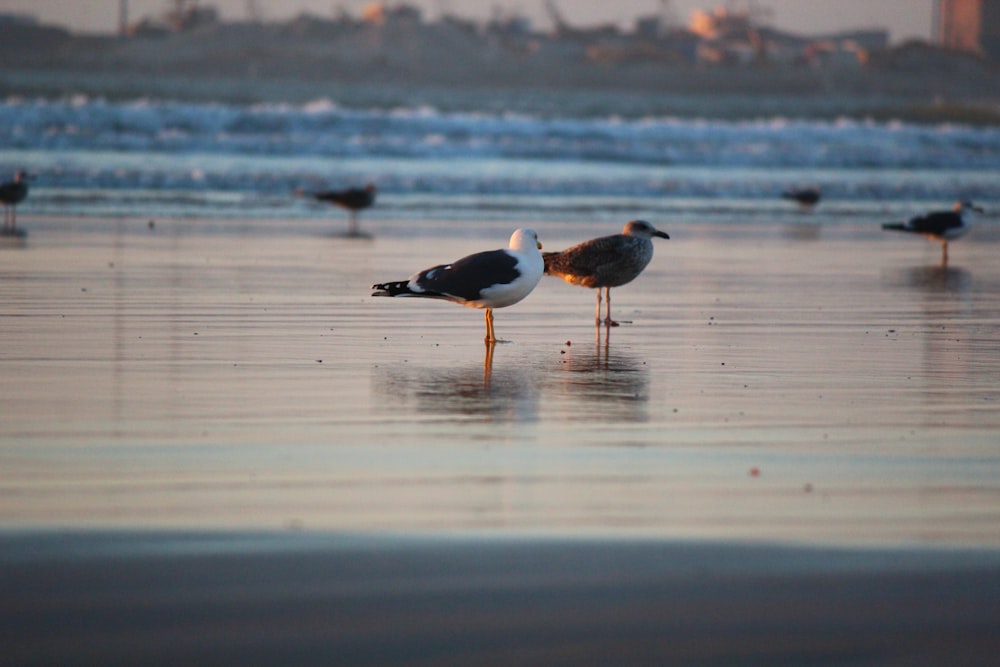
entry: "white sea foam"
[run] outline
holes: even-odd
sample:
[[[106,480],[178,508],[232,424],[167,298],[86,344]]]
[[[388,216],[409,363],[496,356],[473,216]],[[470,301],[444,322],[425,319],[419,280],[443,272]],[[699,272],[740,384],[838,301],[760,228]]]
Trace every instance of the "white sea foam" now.
[[[296,190],[378,181],[382,208],[423,195],[439,195],[439,216],[476,214],[460,198],[474,194],[482,209],[496,209],[494,198],[526,197],[524,215],[530,215],[541,196],[575,211],[590,208],[580,198],[640,200],[644,208],[670,209],[670,199],[775,200],[785,187],[803,182],[820,184],[827,199],[866,202],[933,201],[944,205],[959,197],[1000,203],[1000,130],[949,124],[935,126],[842,118],[824,122],[780,117],[735,121],[649,116],[630,118],[614,112],[601,117],[572,117],[508,111],[443,111],[429,104],[355,109],[323,96],[302,105],[264,104],[249,106],[168,102],[144,99],[121,103],[74,94],[60,101],[9,98],[0,104],[0,173],[25,168],[37,173],[31,206],[52,213],[115,213],[114,202],[77,211],[63,210],[77,204],[65,193],[90,189],[110,193],[155,187],[197,206],[189,191],[238,193],[246,200],[281,196]],[[289,215],[315,215],[319,212],[299,200],[289,199]],[[401,202],[392,214],[412,214]]]

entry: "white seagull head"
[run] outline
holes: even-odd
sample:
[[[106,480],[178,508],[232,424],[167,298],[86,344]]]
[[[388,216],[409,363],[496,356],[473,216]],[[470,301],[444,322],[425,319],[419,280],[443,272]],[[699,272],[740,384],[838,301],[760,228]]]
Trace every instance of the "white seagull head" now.
[[[509,243],[509,249],[521,252],[532,249],[539,250],[543,247],[538,238],[537,234],[534,229],[526,228],[519,228],[511,235]]]

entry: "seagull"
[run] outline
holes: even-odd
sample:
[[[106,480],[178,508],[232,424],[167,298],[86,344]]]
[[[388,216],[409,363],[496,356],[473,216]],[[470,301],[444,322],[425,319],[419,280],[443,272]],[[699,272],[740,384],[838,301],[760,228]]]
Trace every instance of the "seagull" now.
[[[819,187],[811,186],[813,187],[795,188],[785,191],[782,195],[783,198],[796,201],[799,205],[806,208],[810,208],[818,204],[821,198],[821,193]]]
[[[946,265],[948,260],[948,241],[958,238],[969,231],[973,212],[980,213],[984,212],[983,208],[975,205],[970,201],[959,201],[955,203],[952,211],[936,211],[912,218],[907,223],[886,223],[881,226],[886,230],[908,232],[922,235],[942,243],[942,265]]]
[[[668,234],[659,231],[646,221],[636,220],[626,223],[621,234],[606,236],[586,241],[561,252],[543,253],[545,273],[558,277],[569,283],[597,289],[596,321],[601,324],[601,289],[603,288],[607,303],[607,311],[604,323],[610,326],[618,326],[611,318],[610,288],[627,284],[636,278],[651,261],[653,254],[652,236],[669,239]]]
[[[348,210],[350,214],[350,227],[349,234],[353,236],[358,235],[358,230],[356,217],[358,212],[373,205],[377,190],[373,183],[369,183],[363,188],[352,187],[344,190],[332,191],[324,191],[313,193],[315,200],[327,202]]]
[[[372,285],[372,296],[399,297],[418,297],[442,299],[473,308],[485,309],[486,331],[486,344],[497,343],[493,325],[493,309],[512,305],[522,300],[535,288],[543,274],[543,262],[537,235],[533,229],[517,229],[510,238],[509,247],[469,255],[450,264],[436,266],[419,272],[405,280]]]
[[[15,173],[14,180],[0,184],[0,202],[4,207],[3,234],[12,234],[16,233],[16,206],[28,196],[28,174],[22,170]]]

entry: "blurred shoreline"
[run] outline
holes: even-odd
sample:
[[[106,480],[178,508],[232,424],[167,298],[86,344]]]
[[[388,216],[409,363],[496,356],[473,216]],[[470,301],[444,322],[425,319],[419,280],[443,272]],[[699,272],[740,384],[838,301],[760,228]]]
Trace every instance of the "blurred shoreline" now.
[[[765,92],[730,88],[724,76],[707,77],[718,81],[716,90],[684,85],[706,81],[699,71],[674,72],[669,78],[657,73],[658,85],[652,85],[638,73],[632,86],[623,85],[621,80],[566,86],[539,81],[529,82],[502,81],[454,83],[389,81],[385,82],[318,81],[252,77],[223,77],[117,72],[82,72],[43,68],[0,72],[0,97],[58,99],[77,97],[104,99],[111,101],[168,100],[193,103],[262,104],[303,104],[328,99],[349,108],[363,109],[426,106],[443,112],[482,111],[584,117],[622,116],[628,118],[659,117],[698,118],[733,121],[764,118],[796,118],[822,120],[845,118],[936,124],[1000,125],[1000,111],[995,101],[966,99],[954,102],[930,90],[897,95],[890,92],[800,91],[792,76],[785,87]],[[774,84],[768,73],[740,74],[733,76],[752,87],[754,79]]]
[[[435,665],[500,664],[595,665],[610,664],[914,664],[988,665],[996,647],[995,632],[1000,620],[994,600],[998,570],[996,553],[937,550],[858,551],[702,542],[374,537],[369,535],[74,532],[66,534],[7,534],[0,536],[4,599],[0,612],[9,621],[0,632],[8,657],[18,664],[103,665],[154,661],[158,664],[210,663]]]
[[[124,36],[79,35],[43,25],[0,24],[0,98],[89,96],[117,100],[144,99],[243,104],[307,102],[325,98],[355,108],[427,105],[443,110],[507,111],[585,117],[597,115],[662,116],[732,119],[763,117],[894,119],[935,123],[1000,124],[1000,73],[994,61],[916,41],[890,47],[878,31],[807,38],[753,26],[749,35],[761,42],[748,52],[742,36],[711,42],[687,31],[618,33],[568,30],[545,35],[513,24],[479,26],[454,19],[431,23],[403,14],[375,23],[345,19],[331,21],[305,16],[283,24],[210,22],[181,29]]]

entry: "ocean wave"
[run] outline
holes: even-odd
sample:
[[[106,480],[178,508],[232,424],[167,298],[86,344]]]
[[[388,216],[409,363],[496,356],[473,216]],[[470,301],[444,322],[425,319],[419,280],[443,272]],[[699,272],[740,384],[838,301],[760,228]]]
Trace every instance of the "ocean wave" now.
[[[293,193],[368,182],[379,183],[378,208],[395,217],[506,216],[531,218],[543,209],[555,214],[596,216],[633,207],[676,214],[677,202],[739,202],[746,217],[779,215],[789,208],[772,208],[783,190],[796,183],[820,186],[825,202],[930,202],[939,206],[961,198],[1000,203],[1000,130],[952,125],[928,126],[843,118],[825,122],[776,117],[736,122],[663,116],[582,118],[533,115],[521,112],[443,111],[428,105],[357,110],[325,97],[302,105],[264,104],[250,106],[168,103],[145,99],[122,103],[73,95],[59,101],[8,99],[0,105],[0,174],[26,168],[35,174],[29,205],[34,212],[55,214],[128,215],[136,210],[163,215],[244,215],[304,217],[326,214],[327,208]],[[695,206],[694,210],[713,216],[718,207]]]
[[[190,104],[142,100],[126,103],[76,97],[61,101],[8,100],[0,106],[0,146],[6,149],[225,154],[247,156],[310,156],[326,158],[456,158],[460,157],[730,167],[1000,168],[1000,130],[949,125],[931,126],[851,120],[812,121],[777,118],[737,122],[656,117],[629,120],[614,116],[603,118],[550,118],[519,114],[491,114],[479,112],[441,112],[432,107],[355,110],[324,98],[302,105],[272,104],[245,107],[219,104]]]

